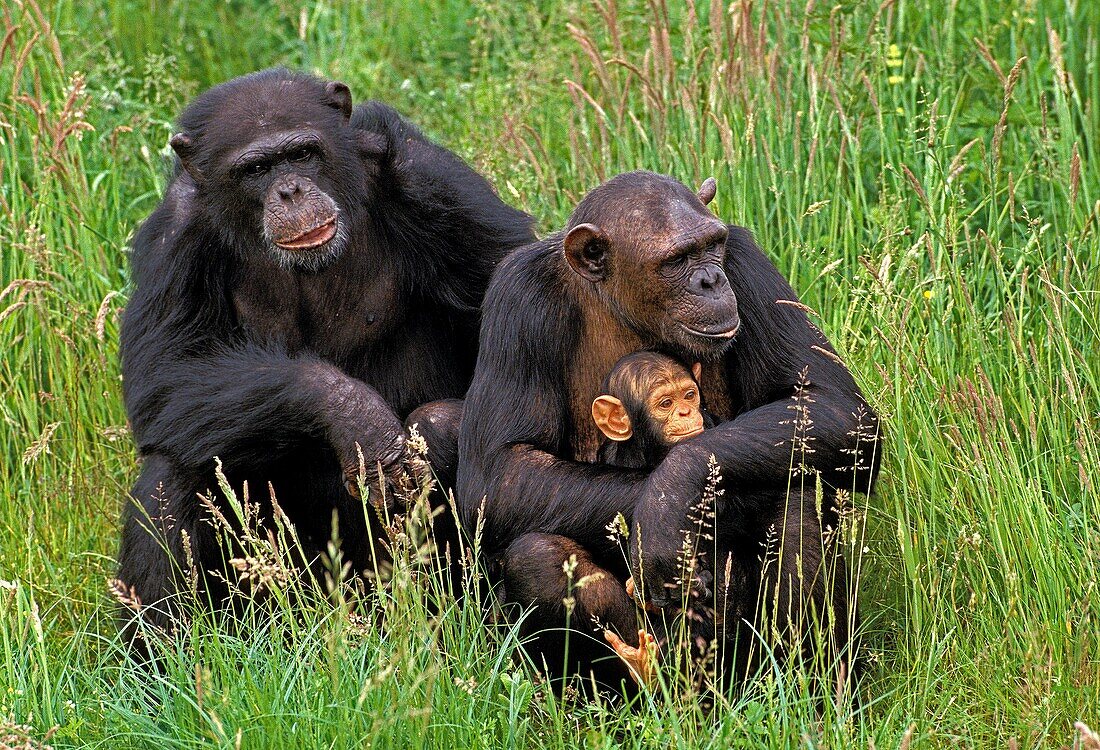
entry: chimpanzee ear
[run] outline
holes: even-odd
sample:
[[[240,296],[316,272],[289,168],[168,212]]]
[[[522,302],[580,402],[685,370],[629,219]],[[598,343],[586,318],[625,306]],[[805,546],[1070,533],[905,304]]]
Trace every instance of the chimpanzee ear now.
[[[609,246],[608,238],[601,229],[592,224],[586,223],[575,226],[569,231],[564,240],[564,250],[566,259],[572,269],[582,277],[593,282],[601,281],[607,277],[607,257]]]
[[[173,135],[170,139],[170,144],[180,160],[182,167],[197,181],[201,181],[202,176],[200,171],[194,163],[194,157],[197,151],[197,146],[189,135],[181,132]]]
[[[701,362],[695,362],[691,367],[691,372],[697,384],[700,383],[702,372],[702,366]]]
[[[601,395],[596,398],[592,405],[592,413],[593,419],[602,433],[608,438],[614,441],[625,441],[631,439],[633,432],[631,422],[624,405],[619,399],[609,395]]]
[[[341,82],[331,81],[326,84],[326,93],[329,99],[329,104],[339,110],[344,115],[345,119],[350,119],[352,111],[352,99],[349,87]]]
[[[703,205],[708,205],[714,198],[716,194],[716,182],[713,177],[709,177],[702,183],[697,192],[697,196]]]
[[[389,151],[390,141],[384,134],[380,133],[363,130],[357,130],[356,135],[358,151],[362,157],[370,159],[381,160]]]

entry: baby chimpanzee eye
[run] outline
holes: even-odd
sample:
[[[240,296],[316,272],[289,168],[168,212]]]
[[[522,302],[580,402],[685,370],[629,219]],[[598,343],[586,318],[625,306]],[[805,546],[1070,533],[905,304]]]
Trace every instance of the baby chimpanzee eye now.
[[[663,409],[667,409],[671,408],[672,404],[672,400],[668,398],[661,400],[659,406]]]

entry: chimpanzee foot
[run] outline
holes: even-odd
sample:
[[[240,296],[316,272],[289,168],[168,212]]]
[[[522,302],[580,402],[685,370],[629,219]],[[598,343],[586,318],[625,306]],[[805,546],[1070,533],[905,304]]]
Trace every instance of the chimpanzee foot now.
[[[605,639],[630,670],[631,675],[638,684],[644,686],[651,684],[656,675],[656,668],[658,661],[658,648],[655,638],[643,629],[639,629],[638,634],[639,647],[633,647],[626,643],[616,634],[608,629],[604,631]]]

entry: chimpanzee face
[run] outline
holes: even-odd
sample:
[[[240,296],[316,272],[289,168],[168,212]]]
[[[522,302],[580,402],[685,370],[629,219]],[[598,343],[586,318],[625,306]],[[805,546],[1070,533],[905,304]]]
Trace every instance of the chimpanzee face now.
[[[349,238],[347,209],[354,199],[349,193],[364,184],[363,164],[355,153],[355,136],[349,125],[352,99],[346,85],[318,81],[289,73],[248,89],[248,99],[216,86],[196,102],[198,113],[190,127],[173,137],[172,144],[188,172],[193,176],[207,205],[225,219],[218,225],[233,245],[266,250],[287,270],[316,271],[341,254]]]
[[[728,348],[740,325],[736,299],[725,272],[727,227],[704,207],[714,196],[714,180],[707,180],[696,195],[672,178],[637,171],[613,179],[588,194],[574,213],[564,243],[566,258],[575,272],[595,284],[599,293],[621,321],[650,345],[671,348],[686,359],[715,358]]]
[[[701,433],[704,427],[698,380],[703,370],[699,363],[693,364],[690,371],[677,360],[657,352],[641,351],[624,356],[614,366],[601,387],[602,393],[592,403],[592,417],[600,431],[609,439],[617,442],[636,441],[649,460],[664,452],[653,449],[666,448]]]
[[[700,404],[699,390],[695,380],[682,370],[676,378],[655,383],[645,403],[645,410],[655,433],[660,435],[665,445],[672,445],[702,432],[704,425]]]

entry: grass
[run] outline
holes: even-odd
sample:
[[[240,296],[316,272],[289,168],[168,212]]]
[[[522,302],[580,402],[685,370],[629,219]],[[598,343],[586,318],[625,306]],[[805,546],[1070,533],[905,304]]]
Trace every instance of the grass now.
[[[41,3],[11,0],[0,9],[0,428],[6,449],[0,459],[0,746],[130,748],[436,746],[933,747],[1099,747],[1074,721],[1100,726],[1100,168],[1100,6],[1083,0],[804,3],[779,0],[732,3],[423,1],[405,3],[275,2]],[[693,183],[718,178],[717,214],[752,229],[848,361],[889,430],[882,482],[864,508],[866,536],[856,560],[873,677],[864,708],[823,711],[803,673],[779,670],[710,716],[662,695],[629,714],[597,702],[555,699],[518,663],[513,629],[488,629],[470,603],[431,613],[421,583],[408,575],[378,605],[385,623],[359,628],[340,607],[284,608],[242,636],[199,621],[153,678],[119,660],[105,581],[113,575],[119,506],[137,470],[118,387],[117,315],[127,296],[126,242],[164,188],[171,121],[192,94],[229,77],[278,62],[343,79],[358,96],[386,99],[485,172],[507,200],[535,214],[544,230],[560,226],[578,197],[603,178],[628,169],[651,168]]]

